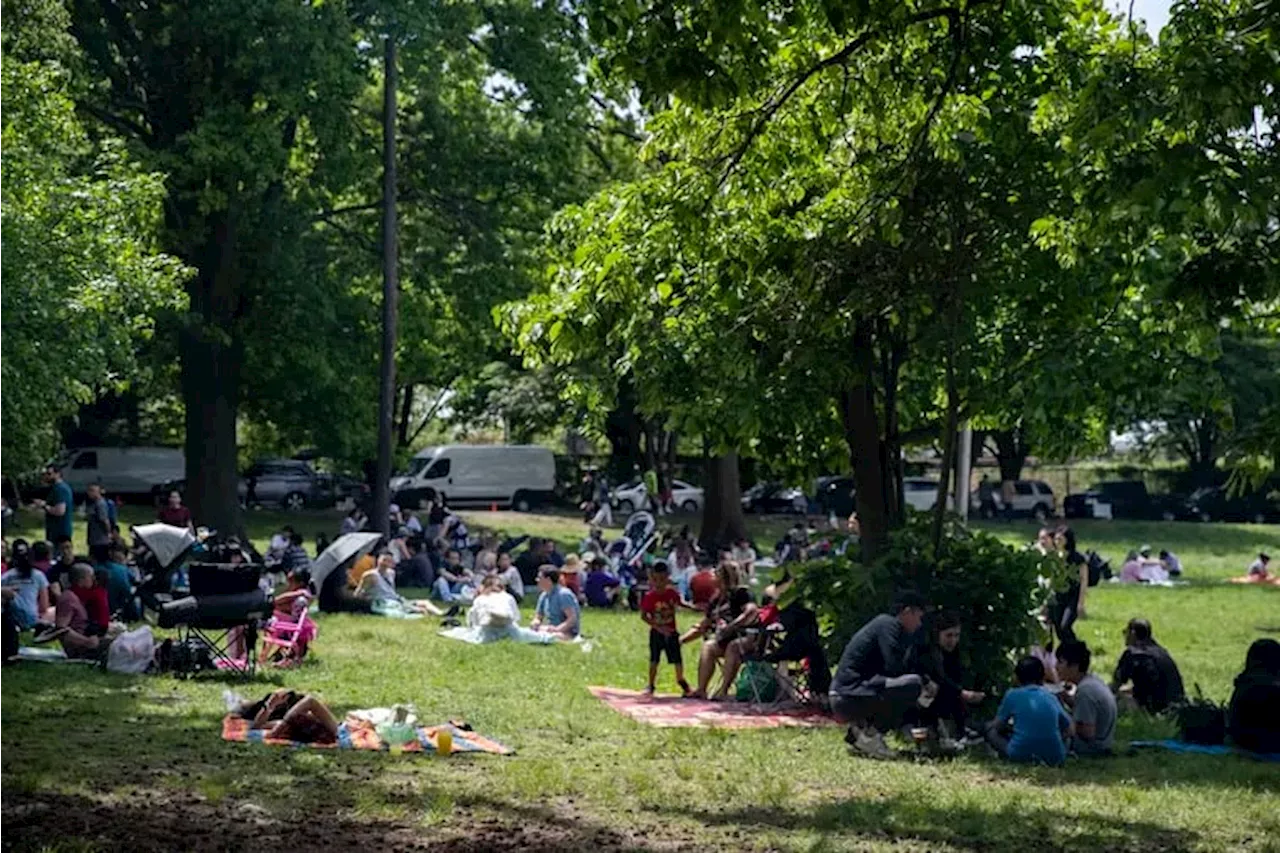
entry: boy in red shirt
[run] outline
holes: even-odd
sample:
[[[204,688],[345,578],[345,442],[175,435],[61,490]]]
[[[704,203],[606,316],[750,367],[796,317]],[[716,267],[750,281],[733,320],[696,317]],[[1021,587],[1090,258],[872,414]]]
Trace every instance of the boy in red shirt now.
[[[677,590],[670,585],[669,568],[665,562],[658,561],[649,570],[650,588],[641,599],[640,610],[642,618],[650,628],[649,639],[650,659],[646,695],[653,696],[658,667],[662,654],[666,652],[668,662],[674,665],[677,681],[685,697],[690,695],[692,689],[684,677],[680,642],[676,619],[676,608],[689,606],[682,601]]]

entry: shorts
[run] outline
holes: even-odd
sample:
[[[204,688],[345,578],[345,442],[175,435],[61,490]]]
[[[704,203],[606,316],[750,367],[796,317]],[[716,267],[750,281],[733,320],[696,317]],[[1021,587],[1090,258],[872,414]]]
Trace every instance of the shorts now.
[[[649,635],[650,664],[659,664],[664,650],[669,664],[682,665],[682,659],[680,639],[676,633],[664,634],[651,629]]]

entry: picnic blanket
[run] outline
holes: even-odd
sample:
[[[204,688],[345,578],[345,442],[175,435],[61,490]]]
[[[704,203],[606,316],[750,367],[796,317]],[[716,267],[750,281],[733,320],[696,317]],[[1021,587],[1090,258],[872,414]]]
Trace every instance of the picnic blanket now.
[[[1210,745],[1196,744],[1172,739],[1147,741],[1134,741],[1129,744],[1137,748],[1157,748],[1180,753],[1211,755],[1226,755],[1233,754],[1268,762],[1280,762],[1280,753],[1258,753],[1225,745]]]
[[[486,753],[500,755],[512,755],[513,749],[479,734],[450,723],[433,726],[414,726],[418,738],[403,745],[390,745],[380,736],[372,722],[349,717],[339,725],[337,742],[330,744],[306,744],[286,740],[266,738],[263,731],[251,729],[251,722],[233,714],[223,718],[222,740],[281,746],[305,747],[325,749],[351,749],[389,752],[422,753],[435,753],[437,734],[447,730],[453,738],[452,753]]]
[[[19,648],[18,653],[9,657],[10,661],[33,661],[55,663],[88,664],[92,665],[100,662],[94,659],[76,658],[69,658],[61,648],[41,646],[24,646]]]
[[[744,702],[685,699],[679,696],[660,694],[650,697],[639,691],[594,686],[588,688],[593,695],[614,710],[639,722],[659,727],[691,727],[737,729],[792,727],[817,727],[836,724],[834,719],[819,708],[801,705],[763,707]]]

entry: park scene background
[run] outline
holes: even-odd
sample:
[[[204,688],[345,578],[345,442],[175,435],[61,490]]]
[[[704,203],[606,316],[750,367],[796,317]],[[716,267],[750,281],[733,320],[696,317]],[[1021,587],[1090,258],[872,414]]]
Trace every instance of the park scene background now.
[[[793,520],[743,514],[740,493],[753,483],[851,475],[861,534],[850,575],[882,565],[910,524],[923,524],[935,558],[957,528],[941,505],[924,522],[904,504],[904,480],[925,471],[949,493],[964,434],[993,481],[1071,470],[1071,492],[1105,479],[1142,479],[1154,493],[1271,494],[1280,450],[1279,6],[1273,0],[1114,7],[1090,0],[642,3],[612,2],[171,2],[3,2],[2,457],[7,537],[41,538],[40,516],[21,508],[32,473],[66,446],[179,446],[185,453],[184,497],[199,523],[264,544],[281,525],[333,536],[338,511],[242,507],[239,475],[253,460],[306,453],[318,467],[365,481],[375,523],[385,524],[389,477],[423,447],[444,442],[542,443],[620,483],[649,468],[704,488],[701,513],[676,517],[709,544],[746,534],[768,549]],[[0,703],[5,849],[46,851],[381,847],[392,850],[1275,850],[1280,832],[1280,773],[1246,758],[1139,753],[1057,769],[1008,767],[975,753],[949,762],[872,762],[847,756],[839,729],[667,730],[641,726],[596,702],[588,686],[643,686],[645,630],[634,613],[587,613],[583,646],[473,648],[437,637],[435,624],[328,615],[306,665],[264,674],[252,688],[315,691],[337,709],[414,702],[427,720],[464,719],[517,755],[439,758],[259,749],[218,739],[228,681],[112,675],[56,666],[6,667]],[[1173,589],[1099,585],[1077,630],[1108,675],[1130,617],[1149,618],[1191,687],[1225,702],[1250,641],[1280,632],[1278,590],[1225,583],[1280,542],[1277,524],[1079,521],[1079,542],[1114,562],[1144,542],[1179,554],[1188,584]],[[548,536],[573,551],[585,533],[569,467],[560,501],[531,513],[465,511],[473,529]],[[1020,549],[1035,537],[1029,521],[970,521],[968,527]],[[1127,714],[1120,742],[1174,735],[1170,721]],[[152,506],[123,506],[121,527],[154,519]]]

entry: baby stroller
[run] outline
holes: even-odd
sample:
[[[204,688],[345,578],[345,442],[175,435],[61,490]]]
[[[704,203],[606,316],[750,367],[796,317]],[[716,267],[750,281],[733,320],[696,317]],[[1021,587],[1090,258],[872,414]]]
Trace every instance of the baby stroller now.
[[[134,594],[139,604],[138,612],[143,613],[148,609],[158,614],[164,605],[172,601],[172,579],[177,569],[191,553],[199,542],[189,529],[160,523],[144,525],[135,526],[130,529],[140,547],[138,554],[138,566],[140,578],[134,589]]]
[[[177,638],[162,654],[162,665],[181,678],[209,670],[230,671],[249,678],[255,671],[257,635],[260,623],[271,615],[271,598],[260,586],[262,567],[251,563],[191,563],[189,568],[192,595],[162,605],[159,616],[160,628],[177,628]]]
[[[624,535],[610,544],[607,553],[626,589],[628,605],[632,610],[637,610],[640,598],[647,589],[647,570],[644,564],[644,556],[658,538],[657,525],[652,514],[646,511],[637,511],[629,517],[624,528]]]

